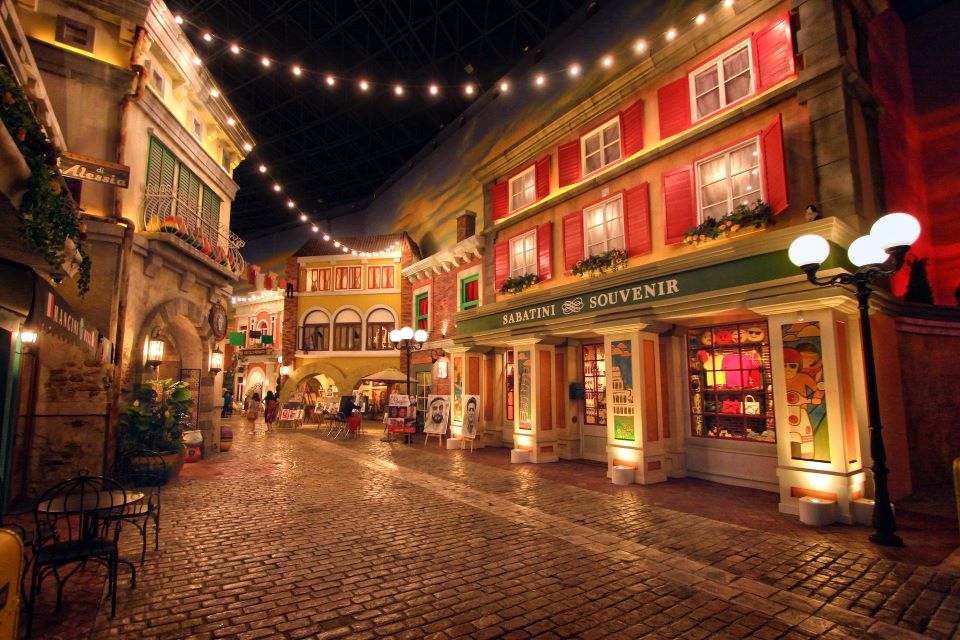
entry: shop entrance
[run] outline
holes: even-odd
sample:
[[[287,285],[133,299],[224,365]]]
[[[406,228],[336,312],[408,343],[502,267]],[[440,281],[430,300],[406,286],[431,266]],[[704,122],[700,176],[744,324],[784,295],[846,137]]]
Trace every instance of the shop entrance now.
[[[607,456],[606,368],[604,345],[602,341],[595,343],[584,343],[580,348],[583,385],[583,421],[581,433],[581,454],[584,459],[602,462],[607,462]]]

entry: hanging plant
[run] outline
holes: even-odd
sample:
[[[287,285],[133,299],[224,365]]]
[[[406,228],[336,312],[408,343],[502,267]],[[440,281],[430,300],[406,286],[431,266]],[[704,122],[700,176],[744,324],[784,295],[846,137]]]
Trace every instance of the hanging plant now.
[[[611,249],[613,250],[583,259],[574,264],[572,271],[573,275],[594,277],[609,272],[614,272],[627,268],[627,255],[625,251],[620,249]]]
[[[85,234],[77,203],[73,199],[56,164],[61,151],[46,136],[35,116],[24,92],[6,66],[0,64],[0,118],[13,138],[31,173],[18,213],[20,224],[18,230],[29,249],[38,253],[53,269],[70,271],[75,265],[78,273],[77,286],[81,297],[89,290],[91,262],[82,245]]]
[[[516,294],[525,290],[539,282],[539,275],[532,273],[510,277],[505,280],[498,291],[504,294]]]
[[[706,218],[703,223],[689,229],[684,236],[684,243],[696,245],[715,239],[722,235],[726,237],[746,227],[760,228],[774,224],[772,211],[768,204],[759,199],[753,205],[739,204],[734,210],[718,219],[711,217]]]

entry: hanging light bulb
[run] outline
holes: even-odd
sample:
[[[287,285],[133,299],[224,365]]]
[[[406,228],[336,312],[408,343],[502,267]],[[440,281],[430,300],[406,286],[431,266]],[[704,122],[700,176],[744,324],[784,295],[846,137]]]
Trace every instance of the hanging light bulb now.
[[[276,192],[280,192],[282,189],[280,185],[276,183],[273,186],[273,190]]]
[[[327,75],[325,78],[325,81],[328,86],[334,86],[336,82],[335,78],[331,75]]]
[[[201,60],[198,56],[194,56],[192,59],[192,63],[196,66],[198,66],[201,64]]]
[[[429,93],[432,95],[436,95],[439,93],[439,89],[437,85],[432,83],[429,87]]]
[[[265,56],[261,58],[261,62],[262,66],[266,67],[270,67],[271,63],[270,59],[269,58]]]
[[[367,91],[369,88],[369,83],[365,80],[361,80],[359,84],[360,89],[363,91]]]
[[[342,251],[345,253],[347,253],[349,251],[347,247],[343,246],[345,247],[342,247]]]
[[[701,25],[705,23],[706,18],[705,14],[701,13],[696,16],[695,21],[697,25]]]
[[[465,94],[469,96],[471,96],[475,93],[475,88],[473,84],[467,84],[464,89]]]
[[[320,229],[318,229],[317,225],[313,224],[311,228],[312,232],[316,233]]]
[[[213,38],[211,34],[207,32],[202,35],[203,40],[207,42],[211,42]]]
[[[235,54],[235,55],[240,53],[240,49],[238,45],[234,44],[231,44],[230,49],[231,53]]]
[[[235,126],[236,124],[236,120],[232,117],[228,117],[226,123],[230,126]]]
[[[728,8],[733,7],[734,1],[735,0],[724,0],[723,5]]]
[[[252,151],[253,147],[252,143],[246,142],[243,145],[243,149],[247,152],[248,152]]]
[[[637,53],[642,53],[647,50],[647,44],[645,40],[641,39],[634,44],[634,48]]]
[[[308,219],[307,215],[303,213],[301,213],[300,216],[300,220],[304,222],[306,222]]]
[[[288,200],[287,203],[288,208],[293,208],[296,206],[294,201],[290,200]]]
[[[209,95],[213,98],[218,98],[220,94],[220,92],[215,88],[214,88],[210,90]]]
[[[509,89],[509,83],[506,81],[501,81],[500,86],[499,84],[500,90],[500,91],[506,93]]]
[[[581,68],[579,64],[574,63],[568,67],[568,71],[569,75],[573,77],[577,77],[581,72]]]
[[[601,62],[604,67],[608,68],[612,66],[614,61],[613,57],[611,55],[607,55],[603,57]]]
[[[323,236],[323,240],[325,241],[329,241],[330,240],[330,236],[328,234],[324,234]]]
[[[260,164],[258,168],[261,173],[265,173],[267,172],[267,168],[266,165],[262,164]]]
[[[537,86],[542,86],[545,84],[546,80],[545,76],[542,74],[538,74],[535,78],[535,82]]]
[[[355,250],[353,250],[351,251],[352,255],[357,255],[357,251]]]
[[[667,41],[671,41],[675,39],[677,35],[677,31],[675,28],[671,28],[665,33]]]
[[[301,66],[295,65],[291,68],[291,72],[292,72],[294,76],[301,76],[302,72]]]
[[[404,94],[404,90],[402,86],[397,84],[394,88],[394,93],[398,96],[400,96]]]
[[[174,18],[175,22],[177,25],[181,25],[184,23],[184,19],[180,15],[176,15]]]
[[[334,246],[338,248],[341,246],[339,242],[340,241],[334,241]],[[325,238],[326,240],[326,235]]]

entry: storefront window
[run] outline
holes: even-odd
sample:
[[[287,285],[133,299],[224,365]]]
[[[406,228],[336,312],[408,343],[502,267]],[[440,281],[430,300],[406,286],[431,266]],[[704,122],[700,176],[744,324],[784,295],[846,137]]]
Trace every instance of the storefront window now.
[[[514,420],[514,408],[515,404],[514,385],[514,352],[511,350],[504,353],[505,378],[505,420],[510,421]]]
[[[367,336],[366,349],[371,351],[380,350],[393,350],[393,345],[389,338],[389,333],[395,328],[396,324],[392,313],[388,309],[380,308],[372,311],[367,317],[366,325],[367,327]]]
[[[302,329],[301,349],[305,351],[313,351],[317,350],[324,351],[328,350],[329,317],[322,311],[315,310],[311,312],[305,317]]]
[[[584,401],[584,423],[588,425],[606,425],[606,377],[604,353],[604,344],[595,344],[583,345],[583,374],[585,394]]]
[[[687,359],[692,427],[692,435],[701,437],[776,442],[768,330],[766,322],[751,322],[694,329],[687,333],[688,355]]]

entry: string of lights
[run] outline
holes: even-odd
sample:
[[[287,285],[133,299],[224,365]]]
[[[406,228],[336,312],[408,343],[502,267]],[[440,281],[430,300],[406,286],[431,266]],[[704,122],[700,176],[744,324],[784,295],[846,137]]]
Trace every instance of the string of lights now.
[[[479,89],[476,83],[445,84],[434,82],[424,84],[377,82],[363,76],[352,77],[342,74],[308,68],[298,63],[286,62],[252,50],[235,42],[221,37],[180,15],[175,15],[175,22],[183,28],[188,26],[199,34],[200,39],[212,46],[220,42],[233,56],[256,58],[263,69],[286,68],[294,78],[308,81],[312,78],[330,89],[347,84],[354,84],[361,93],[369,93],[378,89],[388,89],[396,98],[403,98],[409,91],[420,90],[432,99],[436,99],[446,90],[459,90],[468,99],[478,95]],[[651,54],[654,50],[667,46],[689,31],[705,24],[708,19],[707,13],[700,13],[688,21],[683,35],[677,27],[670,27],[656,36],[636,39],[630,46],[634,55]],[[320,233],[319,226],[310,215],[298,207],[295,201],[285,196],[281,182],[272,176],[268,166],[261,162],[258,166],[258,171],[264,178],[272,181],[272,189],[279,197],[284,198],[286,207],[297,212],[301,221],[309,226],[312,233]],[[529,80],[535,88],[545,87],[551,76],[565,75],[573,79],[580,77],[587,69],[575,60],[563,68],[535,72]],[[346,254],[368,257],[394,252],[399,249],[398,242],[385,250],[374,252],[357,251],[343,244],[325,231],[321,237]],[[611,69],[618,59],[614,53],[605,53],[596,64],[603,69]],[[511,79],[505,77],[495,85],[502,95],[508,93],[511,87]],[[721,0],[709,13],[733,8],[735,0]],[[209,97],[214,100],[225,99],[218,88],[214,87],[209,90]],[[252,142],[244,142],[243,147],[247,153],[253,152],[254,146]],[[203,65],[203,60],[196,55],[191,59],[195,66]],[[226,122],[230,127],[237,123],[230,117]]]

